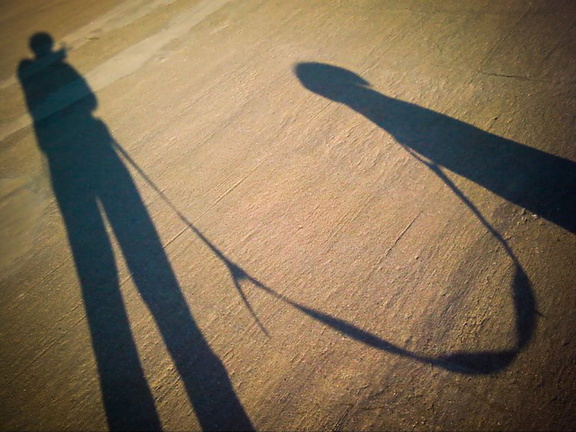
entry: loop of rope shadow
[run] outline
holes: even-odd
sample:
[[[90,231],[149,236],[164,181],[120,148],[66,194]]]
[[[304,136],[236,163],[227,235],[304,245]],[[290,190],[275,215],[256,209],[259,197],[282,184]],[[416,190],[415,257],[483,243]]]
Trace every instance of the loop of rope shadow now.
[[[421,355],[398,346],[349,322],[303,305],[268,287],[225,256],[172,202],[158,187],[123,148],[115,141],[113,145],[122,156],[173,211],[186,226],[191,229],[225,266],[242,301],[257,325],[266,336],[270,337],[269,333],[250,304],[242,286],[242,282],[247,282],[259,289],[310,317],[356,340],[374,348],[454,372],[469,374],[487,374],[500,371],[512,363],[522,349],[529,343],[534,330],[536,309],[529,279],[509,245],[497,230],[489,223],[478,209],[446,175],[437,164],[425,160],[408,148],[404,147],[410,154],[433,171],[474,214],[502,246],[516,268],[512,284],[516,317],[517,343],[514,349],[509,350],[478,352],[455,352],[435,357]]]

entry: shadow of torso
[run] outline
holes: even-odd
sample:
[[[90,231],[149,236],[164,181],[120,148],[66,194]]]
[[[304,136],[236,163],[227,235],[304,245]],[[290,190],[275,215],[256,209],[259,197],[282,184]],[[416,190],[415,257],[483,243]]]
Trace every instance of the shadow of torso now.
[[[126,171],[112,145],[113,141],[106,125],[92,114],[97,106],[96,98],[83,78],[68,64],[64,61],[64,54],[57,52],[52,54],[53,60],[38,71],[33,70],[38,67],[33,60],[23,60],[19,67],[20,80],[24,88],[28,108],[34,119],[34,127],[39,147],[48,159],[53,187],[60,206],[70,205],[72,201],[81,201],[85,199],[94,199],[107,189],[109,185],[110,174]],[[79,100],[62,109],[48,115],[43,112],[49,106],[58,90],[73,86]],[[120,181],[116,186],[126,183]]]

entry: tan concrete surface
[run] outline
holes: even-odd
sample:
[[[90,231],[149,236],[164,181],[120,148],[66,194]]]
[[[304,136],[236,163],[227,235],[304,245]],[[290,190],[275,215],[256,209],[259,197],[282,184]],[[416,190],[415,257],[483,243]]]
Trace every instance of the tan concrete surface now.
[[[575,424],[576,353],[573,325],[576,321],[576,3],[568,0],[443,0],[271,1],[209,0],[43,1],[0,1],[0,430],[212,429],[307,430],[572,430]],[[22,59],[32,59],[28,38],[43,30],[56,40],[48,61],[18,68]],[[77,81],[58,75],[70,65]],[[48,93],[33,90],[45,81]]]

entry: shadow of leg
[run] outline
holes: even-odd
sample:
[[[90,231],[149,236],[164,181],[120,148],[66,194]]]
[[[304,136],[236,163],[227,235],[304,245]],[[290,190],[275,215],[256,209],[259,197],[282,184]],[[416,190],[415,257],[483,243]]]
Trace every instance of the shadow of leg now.
[[[203,430],[253,430],[252,424],[235,392],[229,377],[221,361],[212,350],[199,329],[185,300],[155,227],[139,195],[131,178],[120,160],[113,160],[108,167],[115,166],[105,177],[110,181],[109,187],[103,188],[101,197],[103,206],[131,271],[136,286],[156,321],[167,348],[184,383],[189,398]]]
[[[85,308],[98,369],[103,399],[110,430],[160,430],[161,426],[155,407],[153,398],[147,383],[130,329],[128,318],[120,291],[116,265],[111,246],[101,215],[95,201],[91,199],[83,199],[75,194],[69,201],[66,193],[56,186],[57,195],[66,224],[76,266],[81,285]]]

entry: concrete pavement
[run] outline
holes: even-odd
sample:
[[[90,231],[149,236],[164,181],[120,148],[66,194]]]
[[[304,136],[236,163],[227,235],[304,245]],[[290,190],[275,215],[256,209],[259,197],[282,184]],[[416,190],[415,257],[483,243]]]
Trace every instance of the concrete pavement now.
[[[570,1],[311,1],[160,0],[23,2],[0,4],[0,240],[1,244],[0,363],[0,429],[5,430],[205,429],[310,430],[571,430],[575,421],[576,350],[573,332],[576,315],[576,149],[574,145],[576,45],[576,6]],[[45,54],[32,54],[28,40],[40,31],[55,40]]]

